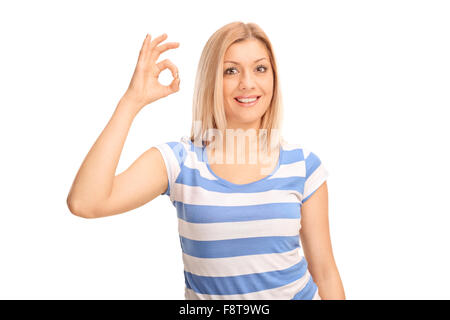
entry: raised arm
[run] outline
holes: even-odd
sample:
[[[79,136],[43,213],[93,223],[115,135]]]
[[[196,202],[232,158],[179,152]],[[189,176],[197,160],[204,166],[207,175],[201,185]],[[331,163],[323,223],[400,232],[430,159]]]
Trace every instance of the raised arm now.
[[[67,203],[70,211],[75,215],[86,218],[97,218],[125,212],[138,207],[152,200],[166,190],[168,182],[164,161],[158,150],[153,147],[142,154],[127,170],[116,176],[115,173],[126,138],[134,118],[143,107],[155,101],[178,91],[180,82],[177,67],[168,59],[155,63],[161,53],[169,49],[177,48],[180,43],[170,42],[157,46],[168,37],[164,34],[152,40],[148,34],[141,48],[136,67],[128,89],[119,102],[111,118],[91,148],[78,171],[67,198]],[[164,86],[159,83],[158,78],[160,72],[167,68],[171,70],[174,79],[170,85]]]

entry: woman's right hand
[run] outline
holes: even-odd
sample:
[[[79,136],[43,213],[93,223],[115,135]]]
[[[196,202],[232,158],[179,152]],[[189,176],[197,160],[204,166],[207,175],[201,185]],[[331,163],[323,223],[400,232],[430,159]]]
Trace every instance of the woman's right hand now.
[[[135,70],[128,88],[122,99],[132,103],[139,110],[143,107],[159,99],[179,91],[180,80],[178,74],[178,68],[168,59],[166,59],[156,64],[156,62],[161,53],[179,46],[179,42],[169,42],[159,46],[156,46],[168,37],[165,33],[151,41],[151,35],[147,34],[139,54],[138,61]],[[171,73],[174,78],[170,85],[166,86],[162,85],[158,80],[159,74],[166,69],[170,69]]]

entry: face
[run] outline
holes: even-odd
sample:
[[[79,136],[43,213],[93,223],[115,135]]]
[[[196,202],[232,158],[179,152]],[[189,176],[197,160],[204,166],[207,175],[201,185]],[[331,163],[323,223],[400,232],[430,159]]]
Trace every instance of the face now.
[[[269,107],[272,98],[274,81],[273,74],[268,52],[263,43],[258,40],[251,39],[236,43],[230,46],[227,50],[224,57],[223,74],[223,89],[225,113],[227,118],[227,128],[240,129],[246,130],[250,128],[259,129],[260,122],[262,117]],[[236,99],[240,98],[241,102]],[[256,97],[256,101],[252,102]]]

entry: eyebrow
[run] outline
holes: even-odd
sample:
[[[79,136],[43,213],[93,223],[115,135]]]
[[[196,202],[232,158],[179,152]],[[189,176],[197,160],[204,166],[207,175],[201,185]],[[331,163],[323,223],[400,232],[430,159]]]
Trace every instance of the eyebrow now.
[[[239,63],[234,61],[224,61],[224,63],[231,63],[239,65]],[[259,59],[258,59],[253,62],[255,63],[262,60],[267,59],[264,57]]]

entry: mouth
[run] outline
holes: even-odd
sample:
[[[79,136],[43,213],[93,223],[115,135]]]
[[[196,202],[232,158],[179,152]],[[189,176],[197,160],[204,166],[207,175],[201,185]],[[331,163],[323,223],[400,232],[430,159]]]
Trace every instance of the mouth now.
[[[234,100],[241,106],[248,107],[253,106],[260,100],[258,99],[262,96],[254,96],[250,97],[246,97],[248,98],[240,97],[235,97]]]

